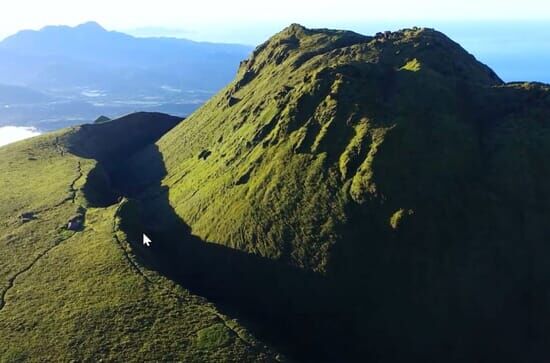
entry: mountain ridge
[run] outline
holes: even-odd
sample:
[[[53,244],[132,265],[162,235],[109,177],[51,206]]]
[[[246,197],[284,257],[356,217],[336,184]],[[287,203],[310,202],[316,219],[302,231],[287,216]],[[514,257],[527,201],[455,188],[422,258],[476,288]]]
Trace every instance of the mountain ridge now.
[[[387,34],[381,39],[365,37],[345,32],[327,32],[323,30],[308,30],[309,36],[305,32],[303,26],[293,25],[259,47],[248,61],[242,63],[236,80],[209,103],[227,111],[228,115],[240,112],[246,120],[246,112],[255,115],[265,115],[264,124],[256,129],[255,134],[248,133],[250,147],[256,146],[263,139],[263,145],[277,143],[266,139],[270,136],[277,137],[276,130],[282,138],[296,130],[300,123],[307,122],[307,119],[301,119],[300,113],[305,112],[307,118],[309,112],[313,112],[316,106],[308,106],[307,92],[312,92],[314,98],[327,96],[325,107],[331,108],[331,102],[337,101],[339,88],[358,74],[357,68],[341,66],[332,67],[323,63],[337,57],[344,59],[350,59],[352,63],[365,68],[365,72],[373,72],[384,84],[380,84],[378,91],[386,89],[391,85],[391,78],[385,76],[388,72],[404,74],[402,69],[410,60],[406,54],[394,55],[392,48],[388,51],[384,48]],[[269,92],[263,106],[254,108],[242,106],[247,100],[241,95],[252,82],[274,85],[282,80],[273,81],[279,71],[288,74],[306,67],[320,67],[314,72],[305,70],[314,76],[306,75],[304,79],[309,77],[311,86],[305,80],[302,90],[290,85],[281,86],[276,92]],[[429,46],[434,34],[448,45],[453,53],[457,47],[440,33],[418,29],[394,33],[398,35],[397,43],[403,40],[413,44],[409,47],[416,51],[414,36],[420,35],[420,40],[425,42],[428,53],[439,45]],[[464,51],[462,59],[474,65],[469,66],[479,78],[459,80],[463,82],[490,86],[503,84],[501,80],[485,66],[475,62],[475,58]],[[429,78],[454,77],[454,69],[443,68],[440,72],[438,62],[432,70],[427,67],[419,71]],[[311,41],[313,51],[309,51],[308,44],[295,45],[290,42],[297,33],[305,33],[306,39]],[[312,148],[322,147],[322,139],[309,140],[306,133],[301,144],[296,146],[297,150],[304,150],[306,139]],[[279,129],[272,124],[281,116],[289,118],[289,125]],[[167,148],[176,130],[162,138],[159,143]],[[292,92],[305,92],[304,96],[298,94],[296,101],[289,101]],[[326,42],[327,45],[319,49],[315,42]],[[388,112],[387,107],[376,106],[380,112]],[[353,96],[348,93],[342,96],[345,101]],[[336,111],[330,111],[325,117],[333,117]],[[246,124],[237,123],[235,127],[245,128]],[[365,52],[365,47],[374,47],[370,52]],[[204,107],[191,118],[195,120]],[[352,44],[348,44],[347,36],[351,36]],[[268,70],[263,70],[264,65],[273,67]],[[409,32],[415,32],[413,38],[409,37]],[[340,77],[334,81],[329,80],[334,76]],[[191,127],[190,123],[179,128]],[[290,82],[302,82],[289,78]],[[374,86],[371,92],[377,92]],[[268,99],[271,105],[265,105]],[[290,109],[284,110],[290,103]],[[272,82],[265,81],[271,77]]]
[[[314,346],[336,345],[351,360],[367,357],[379,361],[442,359],[453,361],[495,357],[494,352],[508,351],[498,359],[510,360],[545,355],[544,329],[533,316],[549,316],[539,302],[518,300],[523,288],[506,285],[505,281],[518,281],[535,296],[543,293],[538,284],[548,273],[539,259],[546,251],[543,236],[550,232],[544,222],[549,191],[543,184],[550,171],[541,161],[550,156],[549,125],[550,95],[546,86],[534,84],[505,84],[493,71],[446,36],[432,29],[414,28],[367,37],[343,31],[311,30],[294,24],[257,48],[241,66],[234,81],[152,147],[141,152],[128,164],[130,171],[159,153],[166,172],[160,183],[176,215],[202,241],[316,274],[328,281],[321,288],[322,301],[312,302],[300,289],[288,288],[288,299],[307,301],[303,307],[297,301],[295,308],[265,304],[269,291],[254,301],[292,327],[291,321],[318,309],[327,312],[326,327],[295,327],[292,340],[304,333],[332,337]],[[339,340],[330,335],[329,325],[350,332]],[[280,281],[281,277],[266,273],[257,280]],[[327,349],[316,353],[328,360],[335,357]],[[515,258],[515,266],[502,270],[500,266]],[[540,332],[531,344],[527,330]],[[538,272],[527,273],[535,260]],[[529,233],[523,232],[523,223],[530,223]],[[535,305],[538,312],[525,315]],[[449,349],[458,353],[449,358]],[[170,240],[177,250],[178,240]]]
[[[181,287],[149,268],[132,249],[139,241],[125,233],[121,225],[129,221],[122,216],[128,200],[118,196],[106,176],[110,161],[124,163],[124,156],[151,142],[182,120],[176,117],[155,113],[140,113],[104,123],[75,127],[44,135],[0,148],[0,164],[4,171],[0,177],[0,185],[11,192],[0,195],[0,250],[0,338],[7,343],[0,346],[0,360],[11,361],[125,360],[130,361],[157,360],[192,361],[245,361],[274,362],[283,359],[255,338],[236,321],[221,313],[213,304]]]

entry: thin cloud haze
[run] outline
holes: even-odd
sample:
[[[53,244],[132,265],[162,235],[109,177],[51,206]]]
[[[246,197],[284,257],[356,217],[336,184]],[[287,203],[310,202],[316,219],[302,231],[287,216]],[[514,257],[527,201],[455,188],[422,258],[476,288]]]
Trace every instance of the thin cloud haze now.
[[[547,20],[550,16],[550,2],[543,0],[527,0],[502,6],[502,2],[494,0],[480,1],[468,0],[460,2],[446,2],[431,0],[408,1],[402,0],[393,1],[391,5],[378,1],[343,0],[338,2],[324,0],[299,2],[288,0],[282,0],[275,2],[260,2],[248,0],[223,1],[215,0],[208,0],[197,2],[183,2],[175,0],[161,0],[153,2],[139,2],[124,0],[114,2],[109,0],[86,1],[54,0],[46,2],[37,2],[33,0],[20,0],[3,7],[0,17],[0,36],[6,36],[22,29],[37,29],[46,25],[57,24],[75,25],[90,20],[96,20],[108,28],[118,30],[148,27],[184,28],[194,32],[210,28],[236,28],[235,23],[247,28],[257,28],[262,24],[282,25],[297,22],[310,26],[326,23],[387,21],[401,20],[411,22],[426,20],[453,21],[476,20]]]
[[[7,126],[3,127],[0,127],[0,147],[14,142],[23,140],[32,137],[37,136],[41,134],[36,128],[32,127],[24,127]]]

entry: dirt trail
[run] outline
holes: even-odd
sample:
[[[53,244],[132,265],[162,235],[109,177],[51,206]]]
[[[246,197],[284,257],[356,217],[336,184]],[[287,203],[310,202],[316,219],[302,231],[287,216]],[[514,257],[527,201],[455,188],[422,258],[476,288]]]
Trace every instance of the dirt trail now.
[[[72,238],[76,233],[75,233],[70,236],[57,242],[57,243],[52,246],[39,254],[28,266],[23,269],[19,271],[8,280],[8,286],[4,290],[0,296],[0,313],[6,305],[6,298],[7,294],[15,285],[16,280],[22,275],[31,270],[33,266],[50,252],[59,246],[63,243]]]
[[[176,299],[179,303],[186,304],[185,298],[180,295],[176,292],[169,288],[161,285],[150,279],[142,270],[138,262],[136,262],[133,256],[124,245],[125,243],[121,241],[117,234],[119,230],[117,223],[117,218],[124,202],[121,202],[115,212],[113,219],[113,226],[112,228],[113,238],[122,252],[131,268],[133,270],[144,278],[144,280],[154,288],[161,290],[169,294],[172,298]],[[212,307],[206,309],[211,313],[215,315],[226,328],[230,331],[240,340],[246,345],[252,348],[256,348],[256,344],[248,339],[243,333],[236,330],[231,326],[230,321],[231,319],[225,316]]]
[[[17,278],[29,271],[34,265],[51,251],[57,247],[62,243],[73,237],[76,233],[68,237],[59,241],[39,254],[27,267],[17,272],[11,277],[8,280],[8,285],[2,292],[0,296],[0,311],[2,311],[6,304],[6,298],[7,294],[14,286]],[[69,186],[69,196],[58,203],[52,206],[37,211],[34,213],[38,214],[57,208],[70,201],[74,204],[76,204],[76,200],[79,189],[77,189],[76,184],[83,176],[82,166],[80,160],[77,163],[77,176],[71,182]],[[56,149],[60,152],[61,156],[65,156],[65,150],[59,145],[56,139]]]

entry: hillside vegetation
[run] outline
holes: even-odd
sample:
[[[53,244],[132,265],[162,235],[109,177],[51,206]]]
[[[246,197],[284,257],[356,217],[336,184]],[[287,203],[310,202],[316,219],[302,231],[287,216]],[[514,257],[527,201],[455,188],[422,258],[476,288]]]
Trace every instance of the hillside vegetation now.
[[[171,189],[170,198],[176,210],[200,237],[272,258],[285,259],[299,266],[319,271],[327,270],[329,251],[338,239],[338,226],[347,223],[346,206],[357,205],[373,208],[382,193],[377,187],[395,189],[395,209],[378,215],[388,222],[394,212],[408,205],[399,195],[416,193],[403,184],[408,169],[437,167],[425,173],[414,172],[424,180],[411,181],[420,187],[431,184],[435,173],[460,174],[451,162],[464,162],[476,139],[459,137],[478,126],[471,120],[462,121],[459,117],[474,109],[462,107],[473,88],[481,89],[502,83],[497,76],[444,36],[429,30],[410,30],[377,38],[371,38],[345,31],[313,31],[296,25],[287,29],[256,50],[252,58],[243,64],[235,81],[225,90],[158,143],[168,171],[163,183]],[[390,139],[400,146],[393,161],[403,165],[394,172],[402,174],[377,183],[378,175],[374,167],[383,146]],[[444,164],[429,165],[406,159],[424,157],[439,158]],[[434,149],[439,145],[451,154],[443,156]],[[428,137],[438,141],[435,145],[423,139]],[[386,199],[393,197],[388,190]]]
[[[439,31],[416,28],[369,37],[346,31],[312,30],[293,24],[256,49],[251,58],[242,63],[235,81],[154,145],[137,154],[126,171],[137,178],[139,166],[157,164],[156,172],[140,179],[150,189],[141,197],[146,210],[163,205],[167,215],[202,241],[205,261],[233,259],[233,263],[216,262],[201,270],[203,289],[235,309],[247,302],[241,313],[254,316],[272,327],[280,323],[278,336],[298,354],[323,360],[415,361],[441,359],[448,361],[537,361],[548,355],[550,306],[547,283],[550,273],[544,258],[549,251],[550,190],[547,181],[550,176],[550,89],[542,84],[504,84],[495,73]],[[190,245],[184,231],[155,222],[158,231],[185,251]],[[188,253],[183,251],[174,266],[186,266]],[[276,266],[259,271],[257,265]],[[179,281],[190,284],[184,273]]]
[[[89,360],[268,361],[290,359],[306,362],[545,362],[550,355],[550,268],[548,264],[550,225],[550,86],[532,83],[506,83],[452,40],[433,29],[417,28],[366,36],[346,31],[307,28],[293,24],[260,46],[241,65],[235,80],[184,122],[166,115],[141,113],[112,121],[65,130],[0,149],[0,187],[11,192],[0,195],[0,276],[1,280],[0,331],[0,356],[6,360]],[[75,233],[64,226],[74,217],[85,222]],[[144,232],[155,242],[150,249],[139,244]]]
[[[106,177],[109,164],[105,160],[119,160],[155,140],[181,120],[161,114],[140,113],[97,125],[84,125],[0,148],[0,221],[0,341],[0,361],[179,361],[194,362],[217,361],[237,362],[248,361],[274,361],[274,355],[235,321],[222,314],[208,301],[196,296],[142,265],[131,250],[131,244],[141,244],[141,237],[132,239],[120,228],[122,211],[129,202],[125,199],[106,201],[116,194]],[[84,220],[83,225],[70,230],[67,223],[76,216]]]

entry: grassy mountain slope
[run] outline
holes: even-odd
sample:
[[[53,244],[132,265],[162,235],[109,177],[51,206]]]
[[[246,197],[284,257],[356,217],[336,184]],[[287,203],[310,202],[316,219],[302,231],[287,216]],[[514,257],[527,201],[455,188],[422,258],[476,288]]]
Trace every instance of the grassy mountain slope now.
[[[133,170],[149,162],[159,152],[165,171],[156,174],[172,209],[199,239],[315,273],[327,280],[323,301],[307,301],[307,292],[288,288],[289,299],[309,302],[295,311],[298,317],[322,307],[325,321],[336,311],[348,316],[324,327],[329,337],[333,327],[344,327],[345,334],[333,333],[334,347],[327,340],[317,349],[343,357],[390,361],[444,358],[448,361],[538,359],[548,353],[548,320],[550,316],[547,286],[550,272],[542,257],[548,252],[550,190],[548,186],[550,147],[550,89],[542,84],[504,84],[495,73],[442,34],[430,29],[411,29],[368,37],[345,31],[311,30],[294,24],[259,47],[241,67],[235,81],[192,116],[134,159]]]
[[[4,191],[0,196],[0,318],[0,360],[9,362],[21,360],[40,361],[98,360],[121,361],[273,361],[273,354],[235,321],[220,313],[207,301],[190,293],[142,265],[131,249],[131,244],[140,244],[140,240],[129,237],[121,228],[121,213],[127,203],[126,199],[108,205],[100,195],[111,190],[108,179],[97,177],[108,170],[107,160],[119,160],[146,144],[154,141],[181,120],[166,115],[141,113],[97,125],[86,125],[42,136],[0,148],[0,188]],[[82,228],[77,231],[67,230],[67,221],[79,214],[85,220]]]
[[[159,147],[165,158],[169,173],[164,183],[171,188],[171,199],[178,212],[200,237],[273,258],[286,258],[295,264],[321,271],[326,268],[330,246],[336,241],[336,226],[345,222],[345,207],[348,202],[362,203],[372,195],[370,162],[378,146],[397,124],[414,121],[405,120],[409,114],[421,115],[426,112],[449,114],[448,106],[458,112],[460,97],[455,90],[470,79],[482,85],[496,85],[501,82],[489,69],[481,65],[449,40],[428,30],[414,30],[392,35],[393,39],[373,39],[348,32],[312,31],[293,25],[259,48],[251,59],[241,67],[237,80],[190,118],[191,122],[184,124],[161,140]],[[436,131],[448,138],[463,126],[448,116]],[[212,153],[205,158],[199,157],[203,151]],[[433,103],[433,110],[424,110]],[[197,184],[202,187],[195,193]]]

